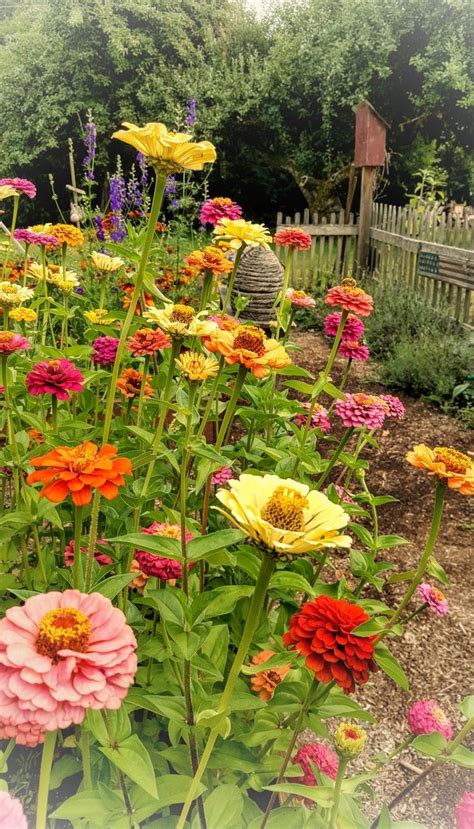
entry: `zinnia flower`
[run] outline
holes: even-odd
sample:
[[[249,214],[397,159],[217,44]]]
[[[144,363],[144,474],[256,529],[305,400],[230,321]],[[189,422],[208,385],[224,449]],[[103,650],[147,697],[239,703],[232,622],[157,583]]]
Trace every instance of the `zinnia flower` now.
[[[436,447],[432,449],[423,444],[415,445],[413,450],[407,453],[406,458],[409,463],[418,468],[426,469],[429,475],[433,475],[441,480],[445,480],[449,488],[454,489],[465,495],[474,495],[474,462],[468,455],[448,447]]]
[[[208,320],[216,323],[217,327],[222,330],[226,330],[230,331],[240,326],[241,324],[238,319],[228,314],[224,313],[222,314],[208,315]]]
[[[103,253],[96,252],[92,252],[91,259],[94,268],[104,273],[112,273],[118,271],[124,264],[123,260],[118,257],[113,257]]]
[[[268,375],[271,369],[283,368],[291,364],[291,359],[285,349],[277,340],[267,338],[263,330],[254,326],[241,325],[231,330],[217,329],[204,339],[204,345],[210,352],[218,352],[224,355],[225,362],[230,365],[239,363],[251,371],[255,376],[260,378]]]
[[[216,276],[227,274],[232,271],[234,266],[232,262],[227,259],[221,250],[213,246],[208,246],[203,250],[195,250],[185,258],[187,265],[199,272],[208,272]]]
[[[105,366],[113,365],[114,363],[119,343],[119,339],[109,336],[97,337],[92,344],[94,351],[94,353],[91,358],[96,365]]]
[[[345,282],[340,285],[335,286],[329,290],[324,299],[324,302],[329,305],[342,307],[345,311],[351,311],[360,316],[366,317],[370,315],[373,309],[373,298],[361,288]],[[347,280],[347,282],[352,284],[353,280]]]
[[[290,629],[283,637],[286,646],[297,649],[306,659],[306,666],[314,672],[317,680],[326,684],[333,680],[347,693],[354,692],[355,684],[362,685],[368,681],[369,672],[375,670],[375,663],[373,659],[374,636],[360,637],[351,632],[370,619],[362,608],[343,599],[334,599],[328,596],[322,595],[306,603],[290,618]]]
[[[14,739],[17,745],[21,745],[31,747],[35,747],[44,742],[45,730],[43,726],[29,721],[25,721],[19,724],[13,724],[9,721],[3,721],[0,715],[0,740],[7,740]],[[2,824],[0,818],[0,829],[2,829]]]
[[[74,562],[75,554],[75,541],[71,540],[66,546],[64,552],[64,562],[67,567],[72,567]],[[105,566],[113,564],[113,559],[109,556],[96,548],[94,551],[94,558],[100,566]],[[80,546],[81,554],[88,555],[88,546]],[[105,539],[98,539],[96,542],[98,546],[107,543]]]
[[[14,196],[17,195],[17,194],[14,188],[9,185],[0,185],[0,201]]]
[[[214,485],[224,486],[227,482],[233,478],[233,471],[231,467],[222,467],[216,470],[215,470],[211,478],[211,484]]]
[[[325,495],[291,479],[282,479],[275,475],[257,476],[243,473],[240,477],[229,482],[229,490],[219,489],[215,495],[227,510],[221,510],[228,520],[260,545],[281,554],[301,554],[330,547],[349,547],[352,542],[349,536],[341,535],[339,531],[348,523],[349,517],[339,505],[331,503]]]
[[[130,568],[130,572],[136,574],[135,578],[130,582],[130,586],[136,589],[142,594],[149,578],[149,576],[141,570],[139,565],[137,561],[133,558]]]
[[[154,307],[147,310],[144,314],[145,319],[155,323],[163,330],[176,337],[195,336],[203,336],[209,334],[217,327],[215,323],[209,321],[203,318],[207,316],[207,311],[202,311],[197,313],[189,306],[181,304],[176,304],[168,303],[161,309]]]
[[[316,301],[304,291],[290,288],[286,292],[286,299],[288,299],[293,306],[300,307],[315,307]]]
[[[347,722],[342,722],[335,731],[334,738],[335,747],[339,755],[349,759],[353,759],[359,755],[363,750],[366,741],[367,735],[366,731],[358,725]]]
[[[202,225],[209,224],[215,226],[221,219],[225,218],[233,220],[239,219],[242,214],[242,208],[230,198],[220,197],[206,200],[201,206],[200,211],[199,218]]]
[[[73,225],[69,224],[64,224],[58,223],[50,226],[49,231],[58,241],[59,245],[66,245],[70,247],[78,247],[84,244],[85,239],[82,231]]]
[[[75,368],[74,364],[64,358],[36,363],[26,377],[26,385],[29,393],[34,396],[49,394],[53,395],[60,400],[70,400],[70,392],[81,392],[83,388],[84,377],[79,370]]]
[[[320,404],[316,404],[312,414],[310,428],[312,429],[319,428],[326,433],[331,430],[331,424],[328,415],[328,410]],[[304,427],[307,421],[308,413],[312,406],[310,402],[307,401],[300,403],[305,412],[297,413],[294,418],[295,424],[299,427]]]
[[[38,233],[29,229],[16,229],[14,232],[14,237],[16,241],[21,241],[26,245],[48,246],[53,247],[58,245],[58,241],[56,237],[50,234],[42,233]]]
[[[45,442],[45,438],[43,434],[38,430],[34,428],[27,429],[27,433],[31,441],[39,445],[43,444]]]
[[[300,228],[286,227],[276,232],[274,236],[274,241],[275,245],[302,250],[310,250],[312,243],[312,236]]]
[[[452,739],[453,731],[451,723],[446,715],[437,702],[432,700],[420,700],[414,703],[407,712],[407,722],[412,732],[416,735],[429,734],[437,732],[444,736],[448,741]]]
[[[267,248],[272,241],[268,228],[261,224],[252,223],[243,219],[234,220],[228,219],[221,219],[213,229],[216,244],[222,241],[227,243],[232,250],[237,250],[244,244],[251,246],[256,246],[260,245]]]
[[[28,276],[32,277],[39,282],[43,282],[46,278],[46,282],[51,283],[56,283],[58,276],[58,271],[54,265],[48,265],[43,269],[42,265],[32,261],[28,266]]]
[[[8,331],[0,331],[0,354],[4,354],[8,355],[20,350],[27,350],[31,349],[31,344],[27,338],[21,335]]]
[[[474,825],[474,791],[465,791],[455,810],[456,825],[456,829],[471,829]]]
[[[137,563],[142,573],[149,577],[150,576],[156,577],[162,581],[170,581],[182,577],[182,563],[178,560],[171,559],[152,553],[141,550],[135,550],[134,559]],[[154,522],[147,528],[142,529],[142,533],[150,535],[159,536],[181,540],[181,530],[179,525],[174,524]],[[185,536],[187,544],[193,537],[192,532],[186,530]],[[189,569],[192,565],[192,561],[188,566]]]
[[[205,164],[215,161],[216,153],[214,146],[209,141],[193,142],[191,135],[170,131],[161,123],[148,123],[142,128],[124,121],[123,126],[127,129],[116,132],[111,136],[129,144],[143,154],[147,163],[156,169],[168,173],[179,172],[185,170],[202,170]]]
[[[382,394],[384,395],[380,395],[380,399],[384,401],[388,408],[386,412],[386,417],[395,419],[400,421],[404,419],[405,413],[405,407],[401,400],[397,397],[392,395]]]
[[[251,688],[262,700],[267,701],[272,698],[276,687],[285,678],[291,667],[287,665],[283,665],[272,669],[265,670],[265,669],[251,677]],[[263,650],[252,658],[252,665],[258,665],[263,664],[276,654],[274,650]]]
[[[323,743],[319,742],[310,742],[302,744],[297,753],[293,758],[292,762],[300,765],[304,773],[304,776],[294,781],[309,786],[317,786],[318,782],[312,766],[316,766],[318,770],[326,776],[334,780],[336,779],[339,764],[339,760],[336,753]]]
[[[423,583],[418,586],[418,593],[423,602],[427,604],[434,612],[441,616],[447,615],[449,612],[449,606],[446,598],[443,592],[426,583]]]
[[[10,319],[20,322],[30,323],[36,321],[37,317],[37,312],[33,309],[22,307],[17,307],[10,310],[9,315]]]
[[[140,393],[143,377],[143,373],[132,368],[125,368],[122,372],[117,381],[117,387],[121,394],[130,399],[137,397]],[[151,375],[146,375],[146,379],[144,389],[144,397],[150,397],[154,391],[148,381],[151,380]]]
[[[42,456],[32,458],[30,462],[33,467],[43,467],[28,475],[26,483],[31,484],[39,482],[45,484],[39,495],[55,503],[61,502],[70,494],[75,505],[80,506],[90,503],[93,489],[97,489],[108,500],[112,500],[119,495],[119,487],[125,485],[124,475],[130,475],[132,470],[130,459],[116,457],[117,449],[107,443],[99,449],[94,443],[86,441],[76,447],[58,447]]]
[[[33,199],[36,195],[36,186],[29,180],[21,178],[2,178],[0,181],[0,187],[9,187],[13,189],[16,195],[25,194],[28,198]]]
[[[84,594],[75,589],[35,595],[27,599],[23,607],[9,607],[0,623],[0,720],[17,725],[27,722],[37,723],[49,731],[65,728],[82,722],[88,709],[119,709],[135,676],[137,666],[135,637],[122,612],[113,606],[110,600],[98,593]]]
[[[215,377],[219,370],[219,363],[212,357],[207,357],[202,353],[190,351],[186,351],[181,354],[179,358],[175,359],[178,367],[190,382],[200,381],[204,381],[211,377]]]
[[[21,802],[17,799],[13,797],[6,791],[0,789],[0,829],[28,829],[27,820]]]
[[[338,355],[344,358],[360,362],[366,361],[369,357],[369,349],[365,345],[358,341],[346,339],[342,339],[338,351]]]
[[[342,339],[355,340],[359,340],[364,332],[365,330],[365,325],[359,318],[352,314],[349,314],[344,325],[342,335]],[[334,312],[325,317],[323,325],[326,336],[336,336],[342,315],[341,312]]]
[[[150,328],[141,328],[133,336],[128,338],[126,342],[127,349],[132,353],[134,357],[146,356],[150,356],[160,350],[166,349],[171,347],[171,340],[168,335],[159,330],[154,330]]]
[[[96,325],[109,325],[114,323],[114,317],[108,317],[109,312],[105,309],[94,309],[96,310],[85,311],[84,316],[91,324]]]
[[[23,302],[30,300],[34,295],[34,291],[26,287],[21,286],[17,284],[13,284],[8,281],[0,281],[0,304],[9,308],[19,305]]]
[[[335,412],[342,420],[345,427],[360,427],[364,426],[368,429],[376,429],[382,427],[386,411],[385,406],[379,397],[362,393],[346,394],[343,400],[338,399],[335,404]]]

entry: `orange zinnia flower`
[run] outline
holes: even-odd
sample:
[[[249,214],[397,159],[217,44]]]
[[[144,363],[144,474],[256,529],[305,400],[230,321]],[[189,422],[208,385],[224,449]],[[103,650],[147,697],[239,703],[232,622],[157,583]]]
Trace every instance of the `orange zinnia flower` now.
[[[474,461],[467,455],[454,449],[446,447],[436,447],[432,449],[423,444],[415,445],[413,450],[407,453],[406,458],[409,463],[418,468],[427,469],[428,473],[446,481],[449,488],[455,489],[465,495],[474,495]]]
[[[128,368],[123,370],[121,375],[117,382],[117,387],[124,396],[128,398],[133,398],[139,396],[143,377],[143,373],[132,368]],[[145,397],[150,397],[152,394],[152,387],[145,381],[144,394]],[[151,375],[146,375],[146,381],[151,380]]]
[[[239,363],[252,371],[253,375],[259,378],[267,376],[271,369],[283,368],[291,364],[291,359],[283,346],[276,340],[267,338],[263,330],[254,326],[240,325],[232,331],[217,329],[203,339],[205,347],[212,352],[219,352],[224,355],[225,362],[229,364]]]
[[[263,670],[252,677],[251,682],[252,691],[258,693],[260,699],[267,701],[272,698],[276,687],[285,677],[291,668],[287,665],[283,665],[269,670]],[[252,665],[258,665],[264,663],[276,654],[273,650],[263,650],[252,658]]]
[[[53,225],[48,229],[50,233],[56,237],[60,245],[66,244],[71,247],[77,247],[83,245],[85,240],[83,232],[78,228],[70,224],[63,224],[59,223]]]
[[[35,467],[44,467],[28,475],[26,483],[31,484],[39,482],[45,484],[39,495],[55,503],[62,502],[70,493],[75,506],[82,506],[90,503],[93,489],[97,489],[108,500],[114,499],[119,493],[118,487],[125,485],[124,475],[130,475],[132,470],[130,459],[116,457],[118,449],[106,443],[100,450],[93,442],[86,441],[76,447],[58,447],[42,456],[31,458],[30,463]]]
[[[216,276],[229,273],[233,270],[233,263],[229,261],[219,249],[213,246],[208,246],[202,250],[195,250],[185,258],[187,265],[201,272],[208,271]]]

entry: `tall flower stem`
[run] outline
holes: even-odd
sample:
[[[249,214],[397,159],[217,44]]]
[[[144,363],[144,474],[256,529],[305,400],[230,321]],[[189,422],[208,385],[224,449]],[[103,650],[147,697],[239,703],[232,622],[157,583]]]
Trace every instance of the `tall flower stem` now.
[[[80,745],[83,769],[83,785],[85,790],[90,790],[93,788],[92,781],[91,769],[90,746],[89,734],[82,723],[80,727]]]
[[[189,445],[192,429],[192,423],[193,407],[197,389],[197,385],[194,381],[189,387],[188,405],[189,413],[187,416],[186,428],[183,443],[183,449],[181,461],[180,476],[180,521],[182,564],[182,576],[183,590],[186,596],[188,596],[188,567],[187,552],[186,529],[187,489],[187,482],[188,478],[187,473],[190,454]]]
[[[14,233],[16,226],[20,198],[19,194],[13,195],[13,205],[12,220],[10,230],[8,237],[6,252],[4,261],[3,266],[3,280],[7,280],[6,273],[6,269],[10,252],[12,241],[14,237]]]
[[[46,731],[42,754],[40,771],[38,795],[36,815],[36,829],[47,829],[47,821],[48,801],[51,772],[56,742],[57,732]]]
[[[27,286],[26,285],[27,274],[28,266],[28,257],[29,243],[26,242],[25,245],[24,261],[23,272],[23,287]]]
[[[13,413],[11,404],[10,393],[8,382],[8,370],[7,363],[8,355],[2,354],[0,358],[1,379],[4,390],[4,399],[6,411],[7,431],[8,443],[10,444],[14,461],[13,476],[16,506],[19,507],[20,501],[20,478],[19,469],[21,461],[16,440],[16,436],[15,427],[13,421]]]
[[[213,275],[212,271],[206,270],[204,273],[202,289],[200,302],[199,307],[199,312],[205,309],[209,301],[211,295],[213,284]]]
[[[92,580],[94,556],[96,546],[97,538],[99,516],[100,498],[101,496],[99,490],[97,489],[94,494],[89,533],[88,551],[87,554],[85,580],[85,588],[86,592],[90,591],[92,584]]]
[[[341,756],[339,759],[339,763],[334,790],[334,800],[330,817],[329,829],[336,829],[337,825],[337,816],[338,818],[341,789],[345,774],[346,767],[348,762],[347,758]]]
[[[316,489],[321,490],[322,487],[339,458],[351,436],[354,430],[354,427],[348,427],[345,431],[329,462],[327,467],[317,482]]]
[[[135,278],[135,284],[127,314],[121,332],[111,376],[110,390],[107,399],[102,438],[102,444],[107,443],[109,437],[114,409],[116,384],[130,327],[135,317],[135,312],[142,288],[145,272],[155,233],[156,224],[162,203],[166,178],[165,173],[159,172],[156,176],[154,193],[146,235],[138,268]]]
[[[203,434],[209,418],[217,391],[222,371],[224,367],[224,356],[220,354],[219,365],[219,370],[210,389],[208,400],[202,416],[200,425],[197,433],[197,437],[200,438]]]
[[[233,288],[240,260],[246,246],[243,242],[241,246],[237,251],[235,257],[233,270],[229,279],[228,285],[223,303],[223,309],[222,314],[227,313],[227,308],[230,302]]]
[[[41,260],[43,284],[44,296],[44,305],[42,323],[41,344],[46,345],[46,339],[49,314],[49,298],[47,284],[46,254],[46,249],[43,244],[41,247]]]
[[[74,546],[73,575],[73,584],[76,589],[83,590],[84,580],[82,564],[82,553],[81,549],[83,514],[83,508],[79,506],[74,506]]]
[[[143,411],[143,407],[147,377],[150,359],[150,355],[145,355],[145,358],[143,368],[143,372],[138,403],[138,407],[136,425],[140,426]]]
[[[227,406],[226,411],[217,436],[214,448],[218,451],[220,450],[228,432],[231,428],[240,393],[246,377],[247,371],[246,367],[244,365],[240,365],[232,394]]]
[[[275,335],[275,339],[279,339],[280,335],[280,331],[282,328],[281,321],[282,323],[282,313],[285,306],[286,295],[289,285],[290,278],[293,259],[294,249],[293,247],[289,247],[285,264],[282,290],[279,296],[277,315],[277,326]],[[291,323],[289,322],[284,332],[285,338]]]
[[[257,581],[250,605],[241,640],[227,679],[216,714],[219,718],[219,723],[212,728],[198,767],[185,800],[183,807],[176,829],[184,829],[188,813],[195,798],[202,778],[206,769],[217,739],[221,732],[222,721],[228,716],[231,698],[235,685],[253,638],[254,633],[259,621],[269,582],[275,566],[275,559],[264,551]]]

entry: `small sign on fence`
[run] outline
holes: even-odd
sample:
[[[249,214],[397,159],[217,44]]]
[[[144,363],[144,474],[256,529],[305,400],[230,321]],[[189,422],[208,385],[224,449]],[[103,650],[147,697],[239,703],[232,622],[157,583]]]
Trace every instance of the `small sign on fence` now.
[[[422,274],[435,275],[439,274],[439,255],[437,254],[424,251],[421,251],[418,256],[418,273]]]

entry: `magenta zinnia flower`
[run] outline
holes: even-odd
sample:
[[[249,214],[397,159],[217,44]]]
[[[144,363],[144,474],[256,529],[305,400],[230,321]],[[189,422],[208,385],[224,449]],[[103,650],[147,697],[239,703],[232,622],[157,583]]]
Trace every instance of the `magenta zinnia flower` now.
[[[448,741],[452,739],[453,731],[451,723],[446,715],[435,700],[420,700],[413,704],[407,713],[407,722],[412,732],[416,735],[429,734],[437,732],[443,735]]]
[[[28,829],[27,821],[23,809],[22,805],[19,800],[13,797],[6,791],[0,790],[0,829]]]
[[[342,420],[343,424],[347,427],[360,427],[364,426],[368,429],[376,429],[382,426],[386,412],[383,402],[377,397],[373,395],[367,395],[363,393],[358,393],[354,394],[346,394],[344,400],[338,399],[335,404],[335,412]]]
[[[233,478],[233,471],[231,467],[222,467],[214,471],[211,480],[211,484],[223,486],[231,479]]]
[[[0,180],[0,186],[9,186],[16,191],[18,195],[24,194],[32,200],[36,195],[36,187],[30,180],[19,178],[4,178]]]
[[[67,400],[71,398],[69,392],[82,392],[84,379],[80,371],[76,369],[73,363],[64,358],[38,362],[26,376],[26,383],[29,393],[34,396],[38,396],[44,394],[50,394],[55,396],[60,400]]]
[[[0,622],[0,722],[16,725],[32,722],[42,726],[48,731],[65,728],[82,722],[88,709],[119,709],[135,676],[137,665],[135,637],[122,612],[113,606],[110,600],[98,593],[84,594],[77,590],[66,590],[63,594],[57,591],[29,597],[22,607],[10,607]]]
[[[449,612],[449,606],[445,595],[439,590],[426,583],[423,583],[418,586],[418,593],[422,600],[436,613],[441,616],[447,615]]]
[[[310,786],[314,786],[318,784],[313,765],[321,772],[335,781],[339,765],[338,756],[334,751],[321,742],[304,743],[299,749],[293,759],[293,763],[298,763],[304,772],[304,776],[294,781]]]
[[[64,553],[64,561],[66,566],[71,567],[73,566],[75,555],[75,541],[71,540],[65,548]],[[94,558],[100,566],[105,566],[113,564],[113,559],[98,549],[94,549]],[[88,553],[88,546],[81,546],[81,552],[87,555]],[[102,545],[106,543],[106,539],[97,539],[97,545]]]
[[[14,237],[17,241],[21,241],[28,245],[32,244],[39,246],[57,246],[59,243],[57,238],[53,235],[45,233],[40,233],[27,229],[18,229],[14,231]]]
[[[0,354],[11,354],[20,350],[27,350],[31,349],[31,344],[27,338],[21,335],[8,331],[0,331]]]
[[[312,414],[310,427],[313,429],[319,428],[326,433],[331,430],[331,424],[328,415],[328,410],[320,404],[316,404]],[[298,427],[304,427],[307,421],[308,413],[311,408],[311,403],[307,401],[300,404],[305,411],[301,413],[297,413],[294,419],[295,423]]]
[[[114,363],[119,343],[119,339],[109,336],[97,337],[92,344],[94,351],[94,353],[91,358],[96,365],[105,366],[113,365]]]
[[[343,328],[342,339],[355,340],[359,340],[365,330],[365,325],[358,317],[352,314],[349,314]],[[323,325],[326,336],[336,336],[341,318],[341,312],[336,311],[325,317]]]
[[[386,411],[386,417],[391,418],[398,420],[403,420],[405,415],[405,407],[401,400],[397,397],[392,395],[380,395],[381,400],[383,400],[388,407]]]
[[[474,825],[474,791],[465,791],[455,810],[456,825],[456,829],[473,829]]]
[[[242,208],[230,198],[217,197],[206,201],[201,205],[199,217],[202,225],[209,224],[215,226],[222,219],[238,220],[242,215]]]
[[[369,356],[369,349],[359,341],[347,339],[342,339],[338,351],[339,356],[356,361],[363,362],[367,360]]]
[[[148,576],[153,576],[163,581],[168,581],[182,577],[182,565],[180,561],[168,558],[141,550],[135,550],[134,559],[138,564],[142,572]],[[177,539],[181,539],[181,530],[179,525],[175,524],[154,522],[147,528],[142,529],[142,533],[151,535],[160,536]],[[192,539],[193,535],[190,531],[186,530],[186,543]]]

